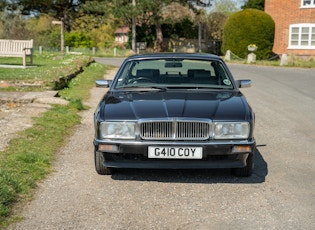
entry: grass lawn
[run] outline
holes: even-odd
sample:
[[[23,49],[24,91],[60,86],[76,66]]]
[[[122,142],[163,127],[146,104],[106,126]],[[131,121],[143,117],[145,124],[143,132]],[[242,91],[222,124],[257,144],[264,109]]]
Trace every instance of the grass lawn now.
[[[48,82],[54,80],[61,72],[73,70],[74,71],[78,68],[83,68],[84,71],[78,75],[69,83],[67,88],[59,91],[60,95],[71,102],[67,105],[55,105],[41,116],[34,118],[34,125],[18,134],[18,137],[12,140],[8,148],[0,153],[0,229],[7,226],[14,221],[22,219],[14,214],[13,210],[16,204],[20,204],[31,199],[38,182],[46,177],[52,170],[51,164],[54,159],[55,154],[62,146],[66,144],[67,136],[71,136],[76,125],[80,123],[80,118],[79,111],[85,108],[82,102],[89,98],[89,91],[95,84],[95,80],[103,77],[107,67],[98,63],[92,63],[85,67],[86,61],[90,59],[82,56],[69,56],[67,55],[56,58],[56,56],[48,54],[44,57],[38,55],[33,62],[39,65],[35,68],[19,69],[0,69],[0,80],[14,80],[21,79],[26,80],[43,79]],[[20,90],[15,88],[10,88],[13,90]]]
[[[92,60],[91,56],[79,55],[66,55],[55,53],[44,53],[40,55],[35,53],[33,57],[33,66],[28,65],[27,68],[0,68],[0,82],[8,82],[11,87],[5,88],[0,88],[0,90],[14,91],[16,90],[23,91],[44,90],[51,89],[55,87],[55,82],[62,78],[66,77],[76,72],[80,72],[82,68],[88,65]],[[14,66],[21,67],[21,58],[4,58],[0,57],[0,65],[9,65]],[[32,84],[36,83],[41,86],[36,88],[19,87],[15,87],[16,84],[22,84],[20,83]]]

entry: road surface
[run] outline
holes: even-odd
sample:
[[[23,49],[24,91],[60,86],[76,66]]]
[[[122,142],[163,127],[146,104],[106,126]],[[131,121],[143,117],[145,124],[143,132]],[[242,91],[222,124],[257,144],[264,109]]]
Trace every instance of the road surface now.
[[[34,200],[21,211],[25,219],[10,228],[27,230],[42,229],[176,229],[180,230],[211,229],[315,229],[315,153],[315,71],[307,69],[271,67],[263,67],[252,65],[238,65],[230,64],[231,71],[237,79],[249,79],[253,81],[252,87],[243,90],[256,113],[255,135],[258,146],[255,158],[255,167],[253,175],[248,178],[239,178],[232,176],[228,170],[122,170],[112,176],[102,176],[95,174],[93,158],[93,129],[92,116],[99,99],[106,90],[95,87],[91,92],[91,98],[88,103],[92,109],[82,112],[82,123],[78,126],[75,134],[57,156],[54,166],[55,172],[40,184]],[[116,59],[115,66],[120,64],[122,59]],[[109,73],[112,77],[115,73]]]

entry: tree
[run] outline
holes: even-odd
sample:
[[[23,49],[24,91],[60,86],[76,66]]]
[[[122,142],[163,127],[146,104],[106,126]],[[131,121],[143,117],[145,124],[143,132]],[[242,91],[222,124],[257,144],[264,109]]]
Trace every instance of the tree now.
[[[265,0],[249,0],[240,8],[244,9],[248,9],[249,8],[261,10],[263,11],[264,10],[264,6]]]
[[[204,7],[210,5],[212,0],[179,0],[175,1],[171,0],[145,0],[137,1],[136,7],[133,7],[130,0],[116,0],[115,3],[116,4],[113,10],[117,16],[124,19],[125,23],[131,25],[131,20],[133,16],[136,17],[138,25],[145,24],[150,24],[155,26],[155,50],[159,52],[163,50],[163,41],[162,22],[165,18],[163,16],[164,9],[172,3],[177,2],[184,6],[188,6],[196,12],[198,6]]]
[[[137,25],[146,25],[155,27],[155,47],[157,51],[161,51],[163,47],[163,37],[162,24],[166,21],[172,21],[172,23],[178,23],[167,18],[173,19],[175,15],[164,16],[166,7],[175,2],[188,7],[197,13],[199,7],[203,7],[210,6],[213,0],[142,0],[136,0],[137,6],[134,7],[131,0],[35,0],[0,0],[0,9],[7,13],[8,15],[13,14],[18,11],[23,15],[25,15],[38,17],[44,14],[48,15],[56,19],[64,22],[66,31],[70,32],[72,30],[76,31],[81,30],[88,33],[103,28],[107,28],[113,25],[115,27],[122,25],[131,25],[132,17],[136,17],[137,21]],[[110,31],[106,29],[105,33],[110,32]],[[112,15],[113,15],[117,20],[113,19]]]
[[[237,6],[236,0],[214,0],[214,5],[210,13],[207,17],[206,24],[208,37],[210,38],[210,42],[208,45],[209,51],[216,54],[220,55],[221,53],[221,47],[223,36],[223,31],[224,25],[228,17],[232,14],[239,10]]]
[[[71,29],[76,29],[76,31],[78,27],[82,30],[89,31],[94,28],[98,27],[107,21],[109,17],[111,17],[110,11],[107,7],[109,6],[103,1],[88,1],[87,3],[81,4],[79,9],[77,10],[75,19],[73,20],[71,25]]]
[[[115,18],[111,11],[112,4],[108,1],[87,1],[83,5],[82,3],[79,9],[75,19],[71,22],[71,32],[75,32],[76,34],[84,32],[84,37],[88,38],[89,37],[93,38],[94,42],[93,44],[100,48],[107,47],[113,44],[114,40],[114,34],[115,30],[120,23],[119,19]]]
[[[38,17],[32,17],[27,20],[26,21],[26,28],[28,32],[29,30],[29,38],[35,39],[34,40],[35,44],[41,46],[51,48],[60,46],[60,28],[55,26],[50,22],[55,19],[49,16],[50,15],[43,14]]]
[[[258,46],[258,50],[256,51],[257,59],[262,59],[271,57],[274,37],[275,25],[274,21],[269,15],[262,11],[255,9],[247,9],[236,13],[229,17],[229,18],[225,24],[224,29],[223,41],[222,48],[224,53],[228,50],[230,50],[237,55],[243,58],[245,58],[248,53],[247,47],[251,44]]]
[[[40,16],[40,14],[47,14],[64,22],[66,30],[70,30],[70,26],[71,22],[76,15],[78,11],[80,6],[86,2],[85,0],[35,0],[37,1],[31,0],[19,0],[11,1],[1,0],[0,6],[5,8],[8,13],[10,12],[12,13],[18,10],[20,11],[22,15]]]
[[[237,4],[235,0],[215,0],[214,3],[214,7],[212,11],[213,12],[217,12],[222,13],[228,16],[238,11],[239,10],[237,6]]]
[[[226,14],[219,12],[212,12],[214,13],[210,13],[207,18],[207,24],[208,32],[209,34],[211,39],[214,40],[222,41],[223,35],[223,31],[224,25],[228,17]]]
[[[26,20],[22,19],[21,15],[17,13],[15,14],[9,15],[2,12],[0,14],[0,38],[9,39],[27,39],[28,37],[28,32],[25,27],[25,21]]]

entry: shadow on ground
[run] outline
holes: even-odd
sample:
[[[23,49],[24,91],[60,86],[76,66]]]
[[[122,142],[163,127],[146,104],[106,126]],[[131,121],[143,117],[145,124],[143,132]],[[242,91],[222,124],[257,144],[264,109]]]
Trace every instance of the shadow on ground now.
[[[257,183],[263,183],[268,173],[268,166],[258,149],[256,149],[254,158],[255,164],[253,174],[249,177],[236,177],[231,174],[230,169],[207,169],[189,170],[167,169],[169,170],[161,169],[120,169],[116,171],[114,175],[112,175],[112,180],[122,180],[145,181],[156,181],[160,182],[183,183],[246,183],[250,184]]]

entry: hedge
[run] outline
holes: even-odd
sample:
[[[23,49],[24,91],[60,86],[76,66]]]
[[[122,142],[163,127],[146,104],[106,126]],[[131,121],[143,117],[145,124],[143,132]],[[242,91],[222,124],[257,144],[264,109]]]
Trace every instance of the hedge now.
[[[231,50],[233,53],[242,58],[245,58],[249,52],[247,49],[248,45],[255,44],[258,48],[256,52],[257,59],[268,59],[272,54],[272,50],[274,38],[275,24],[271,16],[262,11],[254,9],[246,9],[230,16],[230,17],[226,22],[224,26],[223,41],[222,47],[222,51],[224,54],[227,50]]]

